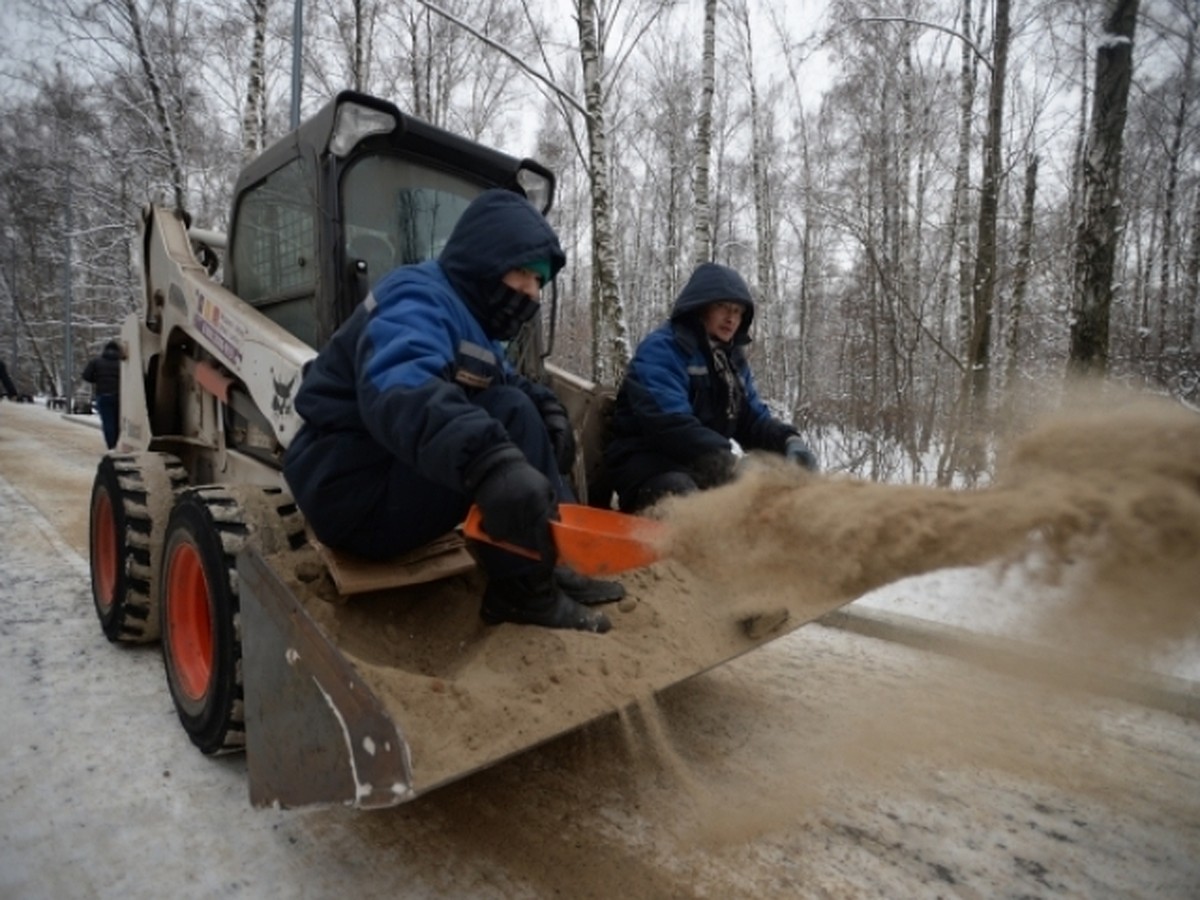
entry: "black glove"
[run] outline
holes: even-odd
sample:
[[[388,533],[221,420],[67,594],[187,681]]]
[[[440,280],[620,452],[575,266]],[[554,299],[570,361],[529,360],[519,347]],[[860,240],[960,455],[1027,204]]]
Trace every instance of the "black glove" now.
[[[787,459],[798,464],[804,468],[813,472],[817,471],[817,461],[814,453],[799,436],[793,435],[786,439],[784,455]]]
[[[559,518],[557,500],[551,482],[518,452],[503,454],[500,461],[487,470],[476,490],[474,498],[481,511],[483,530],[492,538],[534,550],[547,564],[552,564],[557,556],[549,524],[550,520]]]
[[[565,411],[545,411],[543,419],[546,428],[549,435],[559,472],[564,474],[570,472],[574,465],[576,457],[576,443],[573,429]]]
[[[729,450],[722,449],[710,452],[699,457],[692,465],[693,475],[698,486],[703,489],[716,487],[731,481],[734,477],[738,458]]]

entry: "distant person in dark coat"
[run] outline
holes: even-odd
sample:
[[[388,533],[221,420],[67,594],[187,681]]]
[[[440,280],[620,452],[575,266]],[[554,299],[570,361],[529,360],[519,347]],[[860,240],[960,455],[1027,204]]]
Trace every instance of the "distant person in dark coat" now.
[[[19,398],[19,393],[9,374],[6,366],[2,359],[0,362],[0,385],[2,385],[4,392],[4,396],[14,399]]]
[[[625,512],[642,510],[666,496],[719,486],[733,477],[737,455],[731,439],[743,450],[764,450],[780,453],[811,471],[816,469],[816,458],[794,427],[775,418],[759,397],[744,351],[756,308],[747,285],[736,270],[712,262],[698,265],[676,300],[668,320],[640,342],[618,392],[605,459],[609,477]]]
[[[501,341],[511,340],[539,308],[540,291],[566,263],[556,234],[537,208],[518,193],[494,188],[481,194],[464,211],[438,259],[397,268],[380,280],[306,371],[294,405],[305,422],[284,457],[284,475],[302,512],[323,544],[365,557],[382,559],[420,547],[462,523],[472,501],[481,508],[483,529],[492,537],[537,551],[542,559],[532,560],[487,544],[472,543],[472,550],[489,577],[480,612],[485,623],[513,622],[596,632],[608,631],[611,621],[589,604],[621,599],[621,584],[591,579],[558,565],[549,522],[558,517],[558,502],[573,499],[561,472],[569,471],[575,455],[573,432],[565,409],[549,389],[522,376],[508,363]]]
[[[82,374],[82,378],[93,385],[93,395],[101,421],[105,444],[111,450],[116,446],[119,432],[119,399],[121,359],[122,355],[120,345],[115,341],[108,341],[101,354],[89,361]]]

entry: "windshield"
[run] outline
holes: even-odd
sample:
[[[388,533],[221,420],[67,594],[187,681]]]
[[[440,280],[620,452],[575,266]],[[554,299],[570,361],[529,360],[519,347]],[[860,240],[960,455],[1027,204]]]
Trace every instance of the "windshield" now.
[[[471,200],[483,190],[481,186],[458,177],[395,157],[374,155],[364,157],[347,168],[342,180],[342,205],[346,259],[365,261],[370,286],[393,268],[434,258],[439,255],[456,222]]]

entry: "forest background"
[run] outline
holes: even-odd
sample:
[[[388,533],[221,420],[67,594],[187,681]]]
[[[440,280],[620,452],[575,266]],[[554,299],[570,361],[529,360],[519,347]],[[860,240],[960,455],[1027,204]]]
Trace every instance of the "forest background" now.
[[[697,260],[714,259],[743,271],[758,296],[752,362],[762,396],[814,442],[825,466],[875,479],[972,483],[988,475],[990,437],[1059,395],[1070,378],[1083,374],[1200,404],[1200,83],[1196,63],[1200,8],[1193,0],[627,0],[223,0],[19,0],[3,9],[0,169],[0,353],[24,390],[60,395],[75,391],[81,370],[138,302],[138,210],[150,200],[184,206],[200,227],[223,229],[235,175],[245,160],[288,131],[293,117],[293,58],[301,60],[301,118],[347,87],[386,97],[414,116],[550,166],[559,180],[553,220],[571,261],[562,277],[555,363],[614,385],[638,340],[663,319]]]

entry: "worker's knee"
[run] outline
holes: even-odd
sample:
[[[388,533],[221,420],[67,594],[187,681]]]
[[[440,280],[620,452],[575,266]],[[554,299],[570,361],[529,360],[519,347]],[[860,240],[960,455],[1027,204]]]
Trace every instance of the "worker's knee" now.
[[[531,397],[519,388],[505,385],[490,388],[480,393],[473,401],[481,407],[502,424],[510,440],[523,452],[529,463],[549,478],[560,500],[573,503],[571,489],[562,479],[549,435],[541,414]]]
[[[545,430],[541,415],[531,398],[516,386],[502,385],[487,389],[476,395],[474,402],[503,424],[510,435],[519,443],[521,436],[527,433],[536,433],[535,429]]]

